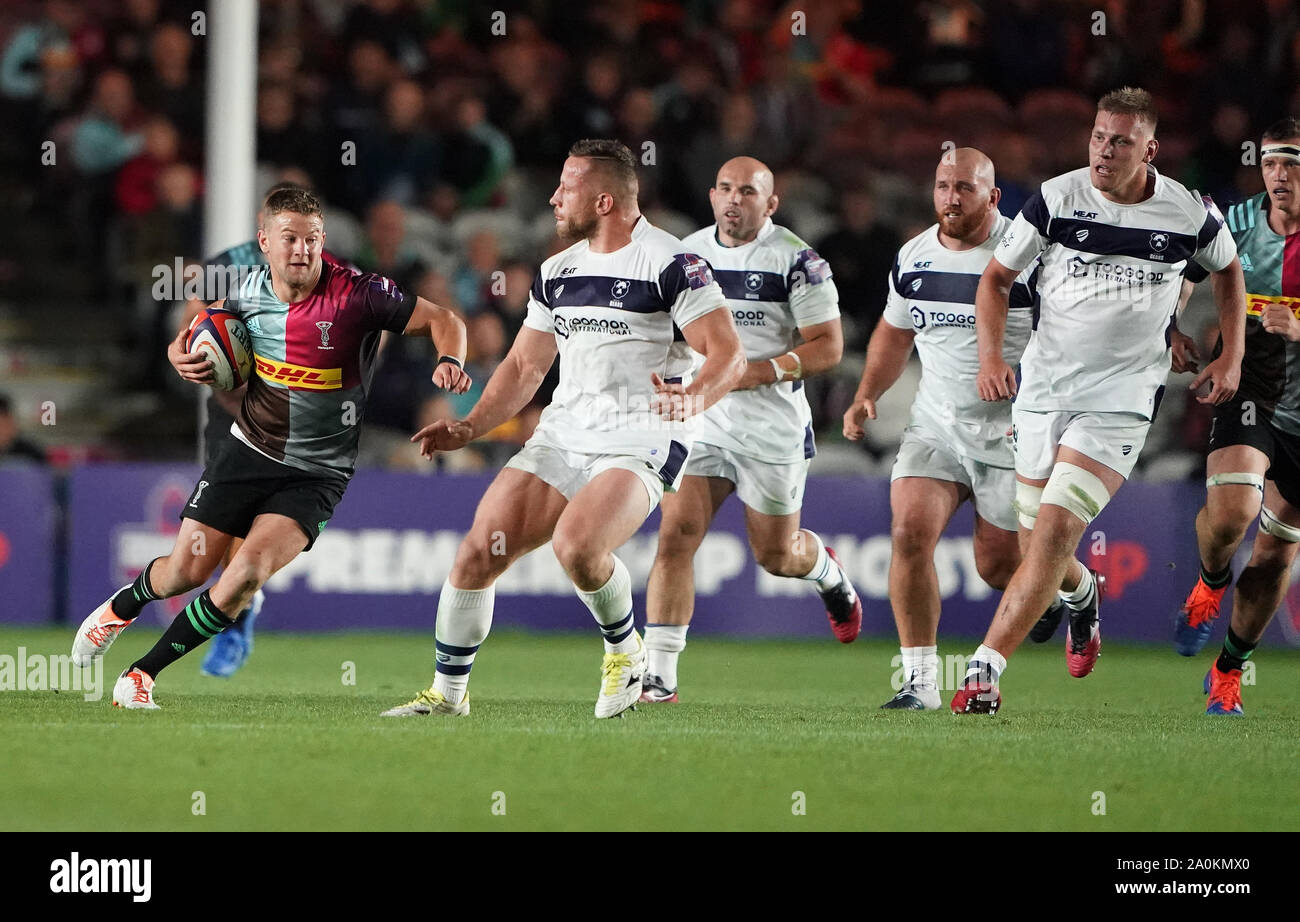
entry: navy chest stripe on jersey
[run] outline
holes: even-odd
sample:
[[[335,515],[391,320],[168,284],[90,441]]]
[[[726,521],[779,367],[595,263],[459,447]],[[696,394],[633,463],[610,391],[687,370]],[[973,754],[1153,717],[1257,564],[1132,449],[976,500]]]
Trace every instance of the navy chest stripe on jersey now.
[[[1197,238],[1190,235],[1155,229],[1130,228],[1071,218],[1056,217],[1052,219],[1047,236],[1049,240],[1075,250],[1103,256],[1125,256],[1145,260],[1160,257],[1157,261],[1167,264],[1174,264],[1190,258],[1198,247]]]
[[[723,270],[715,267],[712,274],[722,289],[724,296],[729,299],[775,302],[784,302],[788,300],[788,290],[785,277],[781,274],[756,270]]]
[[[973,305],[981,276],[974,274],[923,270],[903,274],[899,279],[897,290],[901,296],[910,300],[944,302]],[[1024,308],[1032,306],[1034,298],[1029,288],[1023,283],[1016,281],[1012,286],[1009,305],[1013,308]]]
[[[671,305],[662,298],[656,285],[648,280],[598,276],[569,276],[553,278],[547,281],[546,286],[549,296],[546,301],[552,311],[561,307],[613,308],[638,313],[668,312]]]

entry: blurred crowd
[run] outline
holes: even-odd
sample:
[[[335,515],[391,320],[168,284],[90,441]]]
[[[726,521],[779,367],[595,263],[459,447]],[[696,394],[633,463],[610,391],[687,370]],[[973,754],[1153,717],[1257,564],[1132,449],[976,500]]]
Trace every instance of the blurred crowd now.
[[[642,158],[642,208],[651,221],[680,236],[712,221],[706,194],[718,165],[735,154],[755,155],[773,166],[783,206],[776,217],[818,248],[834,270],[847,330],[844,370],[811,389],[818,428],[832,439],[861,367],[863,347],[883,307],[886,274],[898,245],[933,222],[929,184],[945,144],[978,146],[995,159],[1004,213],[1013,214],[1039,181],[1083,164],[1097,96],[1129,82],[1153,91],[1161,111],[1159,168],[1227,204],[1261,189],[1257,167],[1242,163],[1242,144],[1283,113],[1300,111],[1300,6],[1290,0],[733,0],[474,3],[468,0],[266,0],[260,4],[256,117],[259,189],[286,178],[311,186],[326,200],[329,250],[466,316],[475,389],[452,399],[432,391],[427,344],[395,340],[385,352],[370,413],[369,463],[413,463],[400,436],[442,412],[466,412],[519,329],[536,265],[558,247],[547,202],[568,146],[581,137],[618,137]],[[115,313],[136,388],[172,388],[161,354],[174,317],[152,294],[154,266],[203,259],[205,44],[191,0],[15,0],[0,8],[0,113],[9,129],[0,140],[0,167],[15,204],[3,233],[50,241],[0,263],[0,280],[28,292],[47,285]],[[496,465],[530,430],[536,404],[490,443],[457,464]],[[1202,450],[1195,413],[1166,437],[1166,447]],[[881,426],[866,449],[884,459],[896,434]],[[59,153],[52,163],[37,154],[47,138]]]

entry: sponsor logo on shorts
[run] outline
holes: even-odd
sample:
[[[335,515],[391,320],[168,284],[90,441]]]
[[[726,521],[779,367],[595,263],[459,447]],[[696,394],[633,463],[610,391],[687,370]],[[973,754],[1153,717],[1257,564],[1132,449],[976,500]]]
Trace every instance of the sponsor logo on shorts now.
[[[255,357],[256,369],[259,376],[265,380],[286,385],[291,389],[326,390],[342,388],[342,368],[313,368],[269,359],[259,355]]]
[[[571,317],[555,316],[554,321],[555,332],[562,338],[566,339],[570,336],[582,333],[592,333],[619,336],[630,336],[631,332],[629,325],[624,321],[599,318],[581,317]]]
[[[1294,297],[1276,296],[1253,294],[1247,294],[1247,315],[1260,316],[1271,304],[1279,304],[1288,308],[1295,316],[1300,317],[1300,298]]]
[[[1125,444],[1121,446],[1121,455],[1128,456],[1132,452],[1133,446],[1130,444]]]
[[[198,484],[195,490],[192,498],[188,505],[192,507],[197,507],[199,500],[204,489],[209,486],[209,482],[201,480]]]

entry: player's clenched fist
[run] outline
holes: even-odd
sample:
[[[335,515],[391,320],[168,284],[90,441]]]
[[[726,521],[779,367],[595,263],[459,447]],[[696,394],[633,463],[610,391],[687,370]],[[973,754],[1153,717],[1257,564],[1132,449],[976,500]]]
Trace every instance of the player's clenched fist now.
[[[1300,322],[1289,308],[1281,304],[1270,304],[1261,315],[1261,323],[1266,331],[1281,335],[1288,340],[1293,342],[1300,341]]]
[[[435,368],[432,378],[433,383],[439,387],[456,394],[464,394],[472,384],[471,376],[458,364],[451,361],[441,361]]]
[[[1015,371],[1004,361],[1000,361],[995,364],[988,364],[982,363],[977,378],[977,388],[980,398],[986,401],[994,401],[1013,398],[1016,393]]]
[[[863,424],[867,419],[875,420],[877,416],[875,402],[866,398],[860,398],[855,401],[844,414],[843,421],[843,434],[848,440],[859,441],[865,437],[865,432]]]
[[[202,352],[188,353],[184,352],[185,341],[189,331],[183,328],[176,338],[168,345],[167,356],[169,361],[183,379],[202,384],[207,384],[213,382],[212,363]]]
[[[1210,392],[1203,396],[1196,396],[1197,403],[1219,405],[1231,400],[1238,388],[1240,381],[1240,359],[1234,360],[1225,355],[1209,363],[1191,383],[1189,389],[1195,391],[1208,380],[1212,385]]]
[[[452,451],[462,448],[473,439],[473,427],[468,421],[443,419],[426,426],[411,437],[410,441],[419,442],[421,455],[427,459],[431,459],[435,451]]]
[[[651,380],[654,390],[651,400],[651,407],[664,421],[682,421],[698,413],[698,398],[686,393],[683,384],[666,382],[656,373],[652,373]]]

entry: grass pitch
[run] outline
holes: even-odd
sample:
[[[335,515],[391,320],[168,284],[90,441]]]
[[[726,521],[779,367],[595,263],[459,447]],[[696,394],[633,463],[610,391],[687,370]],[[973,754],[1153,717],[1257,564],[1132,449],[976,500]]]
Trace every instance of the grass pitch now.
[[[1264,649],[1257,654],[1256,685],[1244,689],[1246,718],[1207,718],[1199,685],[1213,653],[1186,660],[1167,649],[1106,644],[1096,673],[1082,682],[1066,675],[1062,639],[1017,653],[1002,684],[1004,708],[995,718],[878,711],[890,694],[892,642],[863,639],[847,648],[833,642],[741,642],[693,636],[681,662],[682,704],[641,707],[621,720],[593,719],[601,649],[598,636],[493,633],[474,668],[469,719],[379,719],[380,710],[410,699],[431,678],[432,636],[358,633],[302,636],[260,632],[252,660],[233,680],[202,678],[196,653],[167,669],[155,690],[162,712],[125,712],[109,704],[114,677],[156,639],[157,626],[125,633],[106,658],[103,700],[87,703],[78,692],[0,692],[0,723],[6,766],[0,792],[0,828],[11,830],[710,830],[905,830],[910,829],[1139,830],[1300,829],[1294,778],[1300,750],[1300,718],[1294,705],[1300,650]],[[0,654],[66,654],[73,629],[25,629],[0,627]],[[970,653],[975,643],[948,640],[940,653]]]

